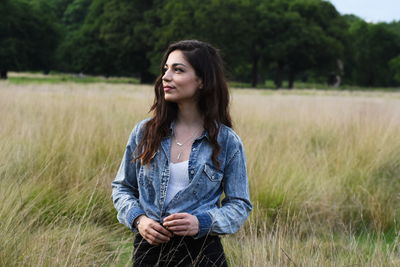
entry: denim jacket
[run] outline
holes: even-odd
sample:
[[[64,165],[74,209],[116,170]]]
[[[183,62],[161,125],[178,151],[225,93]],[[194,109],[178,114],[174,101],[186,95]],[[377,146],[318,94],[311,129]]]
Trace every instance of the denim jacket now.
[[[130,135],[122,161],[115,179],[112,183],[112,197],[119,221],[134,231],[133,221],[140,215],[144,214],[150,218],[161,223],[166,216],[175,213],[186,212],[196,216],[199,222],[199,231],[195,238],[201,237],[207,234],[228,234],[236,232],[246,219],[252,208],[249,195],[245,156],[242,143],[238,135],[230,128],[224,125],[220,125],[217,140],[221,148],[218,158],[220,165],[218,170],[211,161],[212,147],[208,140],[207,130],[193,142],[188,164],[189,180],[189,185],[177,193],[169,203],[165,205],[166,196],[170,174],[169,165],[170,161],[170,147],[173,124],[170,128],[170,134],[162,140],[160,147],[149,165],[141,165],[139,160],[132,162],[135,150],[140,141],[143,134],[141,130],[148,119],[145,119],[137,124]],[[223,201],[219,200],[224,191],[225,195]]]

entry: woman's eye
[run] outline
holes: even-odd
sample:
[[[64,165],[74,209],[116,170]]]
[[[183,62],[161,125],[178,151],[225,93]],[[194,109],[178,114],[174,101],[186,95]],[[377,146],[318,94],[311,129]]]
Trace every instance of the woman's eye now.
[[[169,68],[163,68],[163,73],[165,73],[168,69]]]
[[[179,68],[175,68],[175,71],[178,72],[183,72],[183,69]]]

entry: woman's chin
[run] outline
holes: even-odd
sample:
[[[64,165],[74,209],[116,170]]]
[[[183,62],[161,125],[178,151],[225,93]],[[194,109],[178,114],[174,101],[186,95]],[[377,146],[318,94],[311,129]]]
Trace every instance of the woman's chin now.
[[[165,95],[164,97],[165,101],[169,102],[173,102],[176,103],[178,99],[175,99],[177,98],[171,95]]]

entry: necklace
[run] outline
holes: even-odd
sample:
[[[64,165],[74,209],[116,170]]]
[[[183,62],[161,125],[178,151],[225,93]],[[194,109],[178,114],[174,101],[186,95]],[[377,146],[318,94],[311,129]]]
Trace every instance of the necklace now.
[[[184,146],[185,145],[191,140],[192,140],[194,136],[198,135],[198,134],[200,131],[201,130],[193,132],[191,136],[186,140],[184,142],[180,142],[176,140],[175,141],[175,144],[178,146],[179,150],[180,150],[176,159],[179,160],[183,152]],[[174,130],[174,135],[175,139],[176,139],[175,131]]]

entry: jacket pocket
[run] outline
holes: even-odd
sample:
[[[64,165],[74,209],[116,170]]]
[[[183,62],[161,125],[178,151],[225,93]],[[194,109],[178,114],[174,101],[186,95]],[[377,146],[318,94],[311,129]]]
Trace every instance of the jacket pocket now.
[[[217,182],[221,181],[223,177],[223,173],[219,171],[214,169],[214,168],[207,164],[205,164],[204,167],[204,172],[209,179],[209,180],[213,182]]]

